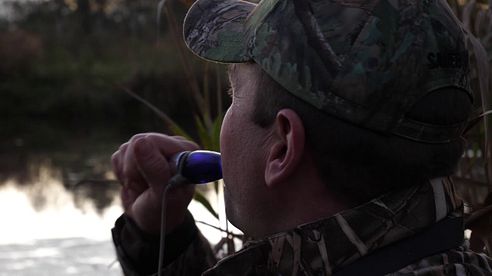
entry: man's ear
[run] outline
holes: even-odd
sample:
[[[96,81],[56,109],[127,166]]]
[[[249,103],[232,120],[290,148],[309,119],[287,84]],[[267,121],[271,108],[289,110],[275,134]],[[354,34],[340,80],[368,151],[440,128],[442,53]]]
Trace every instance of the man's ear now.
[[[265,170],[265,180],[267,187],[275,187],[286,181],[298,168],[303,156],[305,147],[305,132],[302,120],[300,118],[296,112],[290,109],[283,109],[278,112],[272,127],[271,143],[268,152]]]

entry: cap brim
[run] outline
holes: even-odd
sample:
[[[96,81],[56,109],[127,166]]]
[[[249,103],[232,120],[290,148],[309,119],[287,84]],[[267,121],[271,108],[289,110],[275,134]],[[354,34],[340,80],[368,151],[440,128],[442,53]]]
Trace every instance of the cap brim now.
[[[248,16],[256,6],[256,4],[244,1],[234,0],[198,0],[192,6],[185,17],[184,24],[184,36],[185,42],[192,52],[205,59],[212,61],[224,63],[239,63],[251,60],[248,54],[248,46],[249,36],[246,30],[245,22]]]

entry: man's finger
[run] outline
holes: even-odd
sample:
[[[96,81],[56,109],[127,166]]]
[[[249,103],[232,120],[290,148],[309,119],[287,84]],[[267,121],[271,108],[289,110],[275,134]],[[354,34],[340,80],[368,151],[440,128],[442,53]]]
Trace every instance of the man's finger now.
[[[118,151],[112,155],[111,160],[112,168],[115,175],[119,182],[123,185],[123,177],[120,159],[120,152]]]
[[[134,144],[134,155],[136,162],[138,168],[140,173],[145,179],[151,188],[156,192],[160,193],[169,180],[171,176],[169,165],[167,159],[163,156],[155,145],[152,140],[147,137],[143,137],[136,140]]]
[[[124,180],[126,182],[141,183],[143,179],[138,169],[135,158],[134,153],[135,142],[139,139],[132,139],[131,143],[130,141],[124,152],[122,152],[121,168]],[[137,190],[141,190],[148,187],[142,187]]]
[[[142,180],[135,162],[134,153],[134,145],[137,140],[141,138],[146,136],[147,134],[143,133],[141,134],[137,134],[131,137],[131,138],[127,143],[123,144],[120,148],[122,159],[123,159],[121,163],[123,176],[126,181],[140,182]]]
[[[159,134],[150,134],[145,137],[152,142],[162,155],[169,159],[174,155],[180,152],[185,151],[189,151],[198,150],[199,146],[195,143],[180,136],[170,136]]]
[[[120,196],[124,210],[124,211],[128,213],[131,209],[132,206],[139,194],[131,189],[131,188],[127,186],[123,186],[120,193]]]

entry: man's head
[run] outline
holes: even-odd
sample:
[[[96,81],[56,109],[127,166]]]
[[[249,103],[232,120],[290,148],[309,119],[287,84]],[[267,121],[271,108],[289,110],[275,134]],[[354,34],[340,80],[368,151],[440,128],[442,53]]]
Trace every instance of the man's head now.
[[[263,77],[263,72],[256,64],[249,63],[230,66],[229,72],[232,94],[232,103],[225,115],[221,131],[221,149],[225,189],[226,211],[231,222],[250,236],[261,236],[290,228],[294,226],[326,216],[347,207],[347,201],[343,196],[337,197],[330,195],[328,187],[320,177],[306,138],[304,123],[295,110],[283,105],[278,106],[271,119],[266,117],[269,123],[257,122],[254,117],[259,111],[257,102],[266,99],[265,95],[269,95],[270,91],[264,90],[268,84]],[[294,96],[293,101],[299,101]]]
[[[266,205],[286,193],[270,193],[276,178],[289,183],[301,174],[309,181],[324,182],[332,198],[342,198],[337,206],[354,204],[395,188],[451,173],[463,149],[461,134],[471,108],[471,94],[469,82],[469,54],[466,49],[463,32],[444,1],[340,1],[264,0],[258,5],[236,0],[200,0],[190,9],[185,22],[185,39],[190,49],[203,58],[220,62],[249,64],[237,65],[231,76],[234,91],[241,91],[237,97],[248,97],[247,107],[233,103],[224,122],[222,141],[225,180],[234,173],[234,182],[243,176],[241,187],[246,187],[249,180],[267,187],[259,197],[247,199],[250,195],[263,189],[245,190],[241,198],[232,198],[238,208],[240,199],[262,202]],[[270,170],[281,163],[271,162],[270,154],[281,152],[287,157],[290,149],[290,170],[274,173]],[[299,196],[308,189],[307,185],[299,189]],[[318,194],[325,195],[327,190],[317,190]],[[235,83],[249,83],[236,88]],[[276,145],[283,150],[275,151]]]

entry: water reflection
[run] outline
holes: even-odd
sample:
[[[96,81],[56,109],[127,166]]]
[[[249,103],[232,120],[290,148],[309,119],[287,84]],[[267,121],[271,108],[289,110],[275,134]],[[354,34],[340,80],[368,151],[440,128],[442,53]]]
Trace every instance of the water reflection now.
[[[6,122],[0,121],[0,219],[2,223],[0,230],[0,275],[121,275],[121,269],[117,263],[111,239],[110,232],[115,220],[122,212],[118,195],[120,187],[111,171],[110,157],[120,144],[128,140],[133,133],[148,131],[148,129],[130,130],[122,131],[114,125],[106,125],[99,127],[92,125],[84,130],[80,125],[76,127],[53,125],[53,122],[43,122],[39,125],[23,125],[12,120]],[[197,202],[191,202],[190,209],[196,219],[215,226],[225,227]],[[213,245],[225,235],[212,227],[198,223],[198,226]],[[203,187],[203,191],[217,210],[216,203],[222,201],[221,195],[213,194],[207,195],[207,188]],[[219,210],[222,219],[226,216],[224,212]]]
[[[0,233],[0,275],[44,275],[40,271],[48,275],[121,275],[121,269],[117,263],[110,235],[110,231],[116,219],[122,212],[117,191],[119,186],[112,184],[102,184],[100,188],[92,182],[81,184],[72,189],[66,189],[60,169],[54,168],[49,162],[38,165],[29,178],[31,182],[26,182],[21,185],[14,180],[6,180],[0,184],[0,218],[3,224]],[[197,219],[219,227],[219,222],[201,205],[193,201],[190,206],[190,210]],[[216,244],[223,237],[223,233],[202,223],[197,225],[212,244]],[[218,195],[209,195],[212,204],[223,199]],[[107,172],[108,179],[112,177],[111,173]],[[98,200],[91,200],[94,195]],[[98,201],[104,204],[98,206]],[[207,190],[202,190],[206,195]]]
[[[121,126],[108,126],[103,123],[86,126],[81,125],[61,124],[51,121],[35,121],[26,118],[16,120],[0,121],[0,186],[8,182],[21,188],[28,193],[35,209],[39,210],[52,203],[47,201],[47,195],[44,191],[43,185],[47,185],[53,178],[61,182],[63,188],[71,193],[76,206],[81,207],[87,199],[93,203],[99,213],[111,204],[113,198],[119,188],[118,184],[113,181],[114,177],[111,172],[110,156],[122,142],[128,139],[132,130],[122,130]]]
[[[16,275],[20,276],[27,275],[117,275],[123,275],[118,265],[111,265],[114,261],[114,256],[111,243],[80,238],[69,238],[64,239],[39,240],[31,244],[16,244],[0,246],[0,275]]]
[[[114,177],[111,172],[110,157],[113,151],[130,136],[133,130],[109,124],[93,122],[85,126],[81,124],[65,124],[28,118],[9,118],[0,121],[0,219],[2,223],[0,230],[0,275],[122,275],[119,265],[111,265],[116,259],[111,239],[111,230],[115,220],[122,212],[118,196],[119,185],[113,181]]]
[[[98,240],[109,240],[109,230],[121,212],[117,193],[113,193],[111,200],[105,203],[109,207],[99,210],[93,200],[81,200],[82,197],[68,191],[57,176],[58,172],[48,167],[41,167],[37,178],[33,177],[34,181],[28,185],[19,186],[15,181],[5,181],[0,188],[0,217],[3,222],[0,238],[0,244],[33,242],[34,240],[72,237],[83,237]]]
[[[110,231],[115,219],[122,213],[117,195],[113,192],[113,196],[105,205],[109,207],[101,209],[96,206],[95,201],[85,200],[65,188],[60,179],[60,171],[46,165],[37,167],[36,174],[31,175],[32,182],[21,185],[12,179],[0,183],[0,218],[3,222],[0,237],[0,275],[121,275],[121,271],[118,265],[111,266],[115,259],[114,249],[110,239]]]

